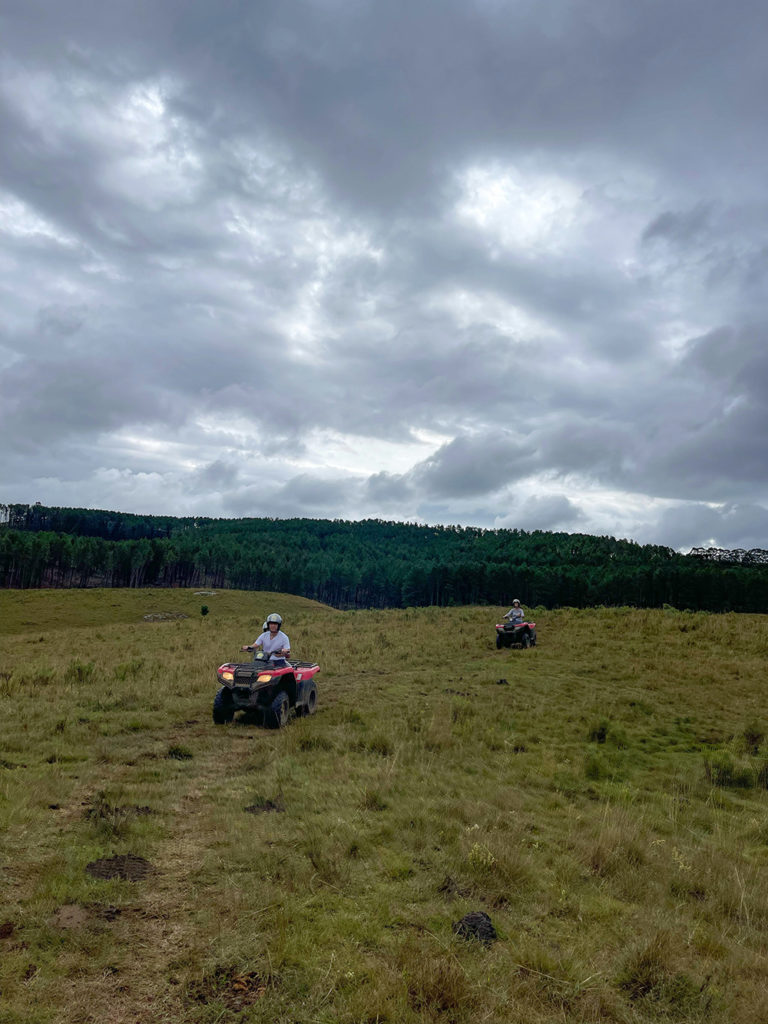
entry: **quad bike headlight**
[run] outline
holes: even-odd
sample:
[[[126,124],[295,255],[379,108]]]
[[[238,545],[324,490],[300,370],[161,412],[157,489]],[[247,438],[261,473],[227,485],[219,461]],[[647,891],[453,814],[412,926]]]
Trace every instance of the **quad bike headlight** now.
[[[227,681],[234,681],[234,672],[230,670],[225,670],[220,673],[221,679]]]
[[[257,678],[257,683],[259,683],[271,681],[272,677],[270,673],[261,673]]]

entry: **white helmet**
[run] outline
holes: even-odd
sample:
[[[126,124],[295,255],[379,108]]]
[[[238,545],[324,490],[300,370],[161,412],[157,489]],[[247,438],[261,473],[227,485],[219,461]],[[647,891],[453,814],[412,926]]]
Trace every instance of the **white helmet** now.
[[[278,613],[273,613],[268,615],[266,621],[267,627],[269,623],[274,622],[281,626],[282,622],[282,618]]]
[[[521,603],[519,599],[513,599],[512,604],[513,605],[520,605],[520,603]]]
[[[262,632],[266,632],[268,628],[268,624],[266,620],[265,620],[262,625]]]

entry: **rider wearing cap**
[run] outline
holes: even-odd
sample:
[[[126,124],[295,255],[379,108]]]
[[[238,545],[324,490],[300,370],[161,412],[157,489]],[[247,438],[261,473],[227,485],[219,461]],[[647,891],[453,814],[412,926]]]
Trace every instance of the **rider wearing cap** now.
[[[282,618],[278,613],[269,614],[264,624],[265,629],[252,645],[242,646],[241,651],[254,650],[260,647],[265,653],[270,655],[270,660],[275,661],[287,658],[290,653],[290,641],[287,635],[281,630]]]
[[[504,616],[504,618],[509,619],[513,625],[517,625],[523,622],[525,618],[525,613],[520,603],[519,599],[514,599],[512,603],[512,607]]]

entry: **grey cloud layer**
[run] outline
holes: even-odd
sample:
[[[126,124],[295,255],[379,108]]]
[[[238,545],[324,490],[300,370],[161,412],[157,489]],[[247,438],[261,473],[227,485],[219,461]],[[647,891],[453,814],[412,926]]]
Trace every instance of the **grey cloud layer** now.
[[[101,4],[8,3],[0,17],[0,300],[0,465],[6,498],[178,513],[434,517],[490,525],[620,531],[685,546],[708,532],[718,543],[752,543],[765,527],[768,372],[765,317],[768,205],[764,180],[765,6],[747,1],[616,4],[613,0],[415,3],[203,3],[199,0]],[[364,454],[353,469],[324,462],[317,431],[354,437]],[[608,521],[594,510],[601,492],[611,508],[648,498],[648,510]],[[380,464],[380,441],[414,448],[409,469]],[[437,438],[426,457],[416,443],[421,431]],[[267,490],[259,480],[264,465],[277,483]]]

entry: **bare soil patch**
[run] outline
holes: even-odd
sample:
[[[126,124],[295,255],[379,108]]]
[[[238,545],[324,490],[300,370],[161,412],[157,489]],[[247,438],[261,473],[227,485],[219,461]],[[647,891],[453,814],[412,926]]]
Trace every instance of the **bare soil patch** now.
[[[133,881],[140,880],[144,878],[155,870],[152,864],[144,858],[133,854],[125,854],[123,855],[115,855],[110,858],[104,858],[88,863],[85,870],[92,877],[100,879],[111,879],[115,878]]]
[[[471,889],[465,886],[461,886],[457,881],[450,876],[446,876],[442,883],[438,888],[438,892],[450,897],[454,896],[464,898],[471,894]]]
[[[87,819],[95,819],[117,817],[148,816],[155,813],[153,809],[146,805],[112,805],[107,802],[98,800],[92,805],[87,807],[82,815]]]
[[[187,991],[188,998],[194,1002],[204,1004],[216,1001],[223,1003],[230,1010],[237,1011],[253,1004],[264,996],[268,987],[267,982],[256,972],[243,972],[235,967],[218,966],[211,974],[207,975],[201,981],[191,984]]]
[[[276,812],[281,813],[286,811],[283,796],[278,796],[275,800],[269,799],[261,799],[245,807],[244,811],[248,813],[255,814],[270,812]]]
[[[88,923],[90,916],[88,911],[83,907],[77,904],[68,904],[59,908],[53,916],[51,923],[56,927],[67,930],[80,928]]]

